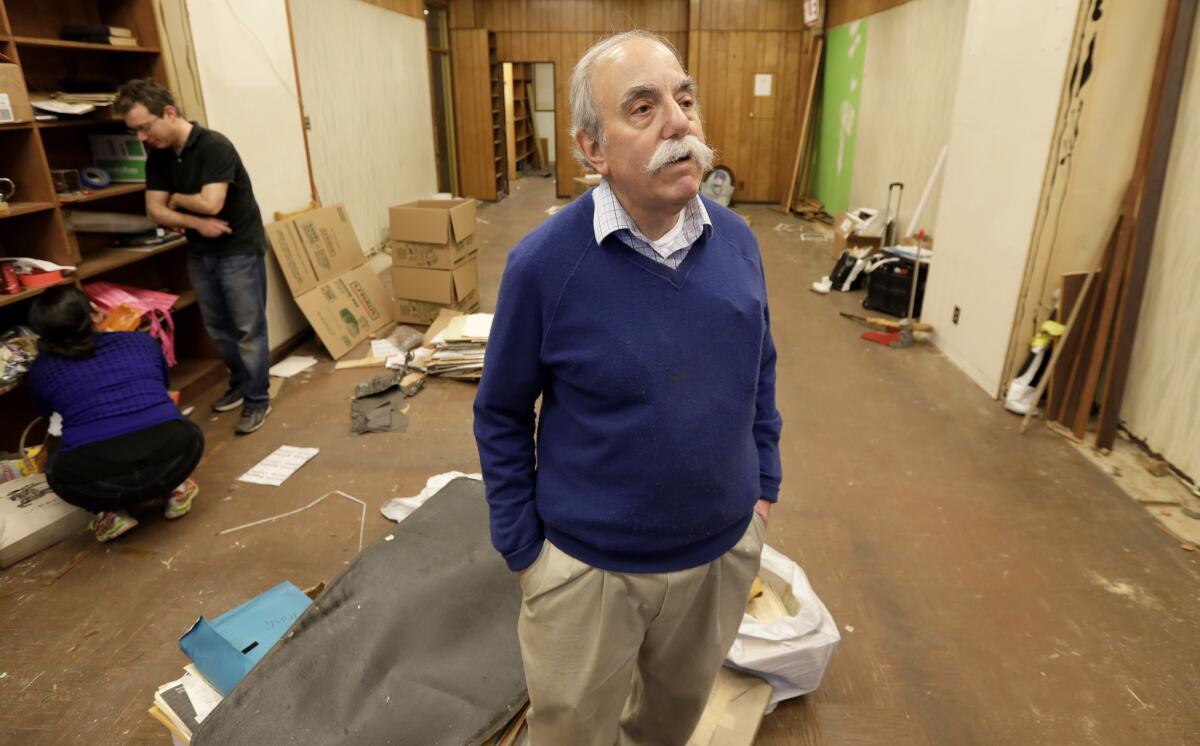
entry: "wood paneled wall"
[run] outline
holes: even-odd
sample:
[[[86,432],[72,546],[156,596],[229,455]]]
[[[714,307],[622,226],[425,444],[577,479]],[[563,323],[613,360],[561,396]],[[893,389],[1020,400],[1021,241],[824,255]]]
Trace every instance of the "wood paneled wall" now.
[[[452,29],[481,28],[496,32],[500,61],[555,63],[556,186],[560,197],[571,194],[571,179],[583,172],[571,158],[570,119],[567,104],[567,83],[573,66],[592,43],[606,35],[633,28],[649,29],[663,35],[677,48],[698,81],[706,135],[719,154],[718,163],[728,166],[740,183],[736,198],[746,201],[778,201],[785,192],[796,147],[801,89],[813,62],[813,33],[805,29],[801,4],[790,0],[569,0],[451,0],[450,21]],[[767,73],[773,75],[772,96],[754,97],[754,74]]]
[[[494,138],[499,135],[493,129],[489,56],[487,31],[483,29],[451,29],[450,34],[452,75],[454,88],[457,153],[459,164],[459,194],[486,200],[495,200],[497,196],[494,155]]]
[[[634,28],[645,28],[659,33],[672,42],[686,59],[688,0],[655,0],[649,3],[632,0],[452,0],[450,7],[450,24],[452,29],[480,28],[496,32],[499,60],[507,62],[550,62],[554,64],[556,143],[555,171],[557,194],[564,197],[572,194],[572,178],[584,174],[571,155],[573,140],[567,136],[570,128],[570,117],[567,102],[567,85],[572,68],[591,44],[609,34]]]
[[[419,19],[424,20],[424,4],[423,0],[363,0],[363,2]]]
[[[707,141],[718,151],[718,164],[727,166],[733,173],[737,184],[734,200],[778,202],[786,193],[796,153],[804,84],[815,61],[815,33],[805,29],[801,3],[782,0],[692,0],[689,22],[688,67],[700,85],[700,99]],[[760,97],[754,95],[756,73],[772,75],[772,95]]]

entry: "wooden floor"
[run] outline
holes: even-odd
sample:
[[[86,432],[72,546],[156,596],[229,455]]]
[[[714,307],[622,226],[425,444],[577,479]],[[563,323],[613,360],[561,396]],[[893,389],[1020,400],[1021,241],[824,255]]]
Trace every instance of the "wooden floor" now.
[[[860,328],[836,313],[855,309],[857,297],[813,295],[807,287],[831,268],[827,246],[774,228],[797,223],[764,206],[744,206],[765,256],[779,363],[779,405],[784,418],[784,486],[767,541],[799,562],[842,630],[843,641],[818,692],[782,705],[764,721],[758,744],[1179,744],[1200,742],[1200,560],[1153,526],[1153,519],[1067,444],[1040,429],[1018,436],[1017,422],[933,349],[890,350],[859,340]],[[178,676],[184,660],[176,641],[199,614],[215,615],[286,578],[303,587],[332,577],[356,552],[360,522],[358,505],[334,498],[290,519],[219,537],[220,530],[298,507],[335,488],[367,501],[366,541],[380,537],[391,526],[376,510],[389,497],[415,494],[432,473],[479,468],[470,429],[473,385],[435,381],[412,402],[407,433],[348,436],[349,396],[372,371],[334,371],[327,360],[310,373],[287,381],[263,430],[249,437],[233,438],[234,412],[211,419],[202,400],[196,417],[208,437],[208,453],[196,476],[203,490],[191,515],[171,525],[149,510],[137,530],[108,546],[82,535],[0,573],[0,744],[166,744],[166,732],[145,714],[156,686]],[[550,181],[526,178],[507,201],[479,209],[480,270],[484,306],[491,309],[506,250],[555,203]],[[321,447],[321,453],[281,488],[236,483],[236,477],[281,444]]]

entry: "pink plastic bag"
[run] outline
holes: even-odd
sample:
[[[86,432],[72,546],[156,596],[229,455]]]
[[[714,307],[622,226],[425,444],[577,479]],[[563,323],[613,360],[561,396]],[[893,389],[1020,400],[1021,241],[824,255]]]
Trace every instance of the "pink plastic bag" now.
[[[123,304],[142,311],[144,316],[148,317],[151,335],[160,341],[168,366],[174,366],[176,362],[174,351],[174,326],[170,311],[179,296],[168,293],[98,281],[83,286],[82,290],[103,313],[107,314],[113,309]]]

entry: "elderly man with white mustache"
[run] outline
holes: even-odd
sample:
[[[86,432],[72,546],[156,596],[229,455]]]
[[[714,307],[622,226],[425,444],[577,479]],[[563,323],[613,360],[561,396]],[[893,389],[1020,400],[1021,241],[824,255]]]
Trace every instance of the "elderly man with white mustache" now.
[[[599,185],[526,236],[508,255],[475,406],[475,431],[487,493],[493,544],[519,578],[523,600],[518,629],[531,705],[528,721],[534,746],[683,746],[703,711],[713,680],[736,634],[757,569],[769,510],[779,494],[781,419],[775,404],[775,360],[762,262],[754,235],[736,214],[698,195],[702,175],[712,166],[713,152],[704,142],[695,81],[686,74],[674,49],[654,33],[631,31],[600,41],[583,56],[571,74],[570,101],[577,156],[604,178]]]

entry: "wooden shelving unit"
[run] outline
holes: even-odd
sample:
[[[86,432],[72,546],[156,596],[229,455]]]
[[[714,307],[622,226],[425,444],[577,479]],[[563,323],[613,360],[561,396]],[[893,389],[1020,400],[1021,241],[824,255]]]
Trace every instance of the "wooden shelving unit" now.
[[[508,193],[507,167],[505,157],[503,86],[495,34],[484,29],[460,29],[450,31],[451,57],[460,188],[464,196],[493,201]]]
[[[96,210],[143,214],[145,184],[117,184],[91,192],[55,195],[50,169],[79,169],[91,164],[90,134],[125,134],[124,124],[109,109],[101,108],[92,117],[0,125],[0,175],[14,180],[19,188],[8,211],[0,213],[0,257],[26,256],[77,268],[67,282],[107,281],[171,292],[180,296],[175,306],[176,354],[180,364],[171,373],[187,400],[222,376],[224,370],[202,325],[194,293],[187,278],[185,238],[150,248],[123,249],[115,247],[110,236],[99,234],[72,234],[65,225],[66,210]],[[0,0],[0,51],[19,66],[32,95],[60,90],[64,78],[110,81],[113,87],[133,78],[150,77],[166,82],[166,70],[161,53],[154,0]],[[0,450],[11,450],[32,415],[23,386],[0,396]],[[69,25],[114,25],[131,29],[138,46],[119,46],[60,39],[62,27]],[[30,301],[46,289],[36,288],[0,297],[0,332],[26,322]]]
[[[63,204],[76,204],[99,200],[120,195],[145,192],[145,184],[119,184],[99,189],[76,193],[58,195],[58,203]]]
[[[533,63],[513,63],[511,65],[511,93],[510,121],[505,124],[512,140],[509,150],[510,165],[508,171],[510,178],[514,178],[540,164],[536,147],[531,90],[533,83]],[[506,78],[506,86],[510,81]]]
[[[158,55],[161,50],[156,46],[119,46],[104,44],[80,42],[60,39],[18,36],[14,36],[11,40],[17,44],[18,48],[42,48],[107,52],[136,53]]]

